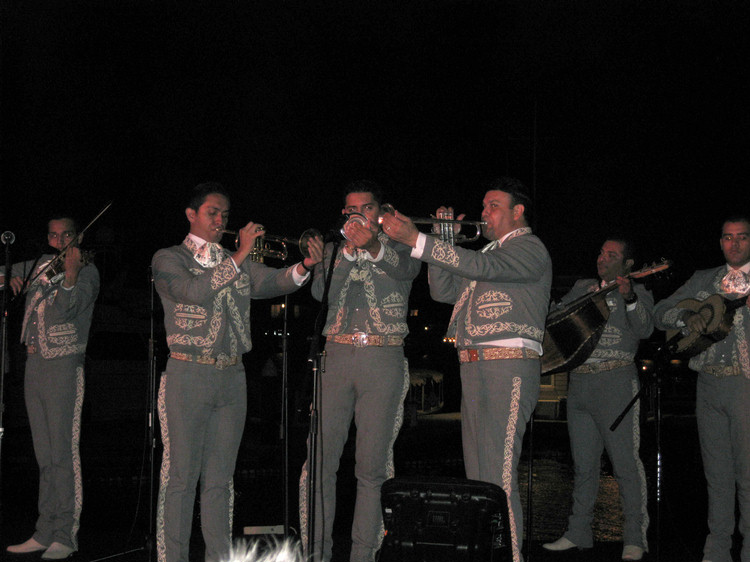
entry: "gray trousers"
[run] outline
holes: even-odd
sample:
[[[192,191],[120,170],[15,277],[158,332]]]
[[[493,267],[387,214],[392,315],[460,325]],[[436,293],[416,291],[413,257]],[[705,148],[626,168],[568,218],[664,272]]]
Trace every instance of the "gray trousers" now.
[[[233,477],[237,455],[244,427],[247,400],[245,372],[242,364],[219,371],[213,366],[175,360],[170,358],[161,379],[158,400],[158,410],[164,448],[162,461],[156,523],[157,553],[159,562],[188,562],[189,547],[196,487],[200,478],[201,527],[206,547],[205,559],[210,562],[226,559],[231,545],[234,492]]]
[[[644,468],[639,456],[640,436],[640,402],[636,402],[614,432],[609,428],[640,388],[635,365],[631,364],[620,368],[599,373],[581,374],[571,373],[567,406],[568,428],[574,465],[574,483],[572,511],[569,517],[568,528],[564,536],[581,548],[589,548],[593,546],[592,524],[595,504],[599,485],[602,453],[606,448],[618,485],[623,509],[624,523],[623,534],[624,544],[638,546],[648,551],[646,535],[649,519],[647,509],[647,486]]]
[[[356,426],[355,475],[357,479],[357,490],[352,531],[351,562],[373,562],[383,539],[383,524],[380,499],[381,484],[393,474],[393,446],[403,418],[403,401],[409,386],[402,346],[357,348],[351,345],[327,343],[325,371],[321,377],[320,431],[318,440],[313,559],[330,561],[332,550],[332,531],[335,514],[336,496],[336,476],[343,448],[348,438],[350,425],[353,417]],[[300,516],[302,521],[303,537],[307,537],[307,460],[303,469],[300,484]]]
[[[508,359],[506,360],[480,361],[461,364],[462,399],[461,406],[463,453],[467,478],[492,483],[502,487],[508,497],[513,558],[514,562],[520,562],[523,539],[523,516],[518,481],[518,464],[521,456],[522,444],[527,422],[531,417],[538,399],[540,387],[540,360],[522,359]]]
[[[704,558],[716,562],[731,562],[730,551],[735,524],[735,493],[738,501],[740,513],[739,530],[743,537],[741,556],[742,562],[750,562],[750,380],[741,375],[722,378],[700,372],[697,384],[696,412],[701,453],[708,490],[708,525],[709,531],[704,548]]]
[[[30,425],[35,455],[39,468],[39,489],[38,508],[39,514],[33,538],[43,545],[49,546],[52,542],[58,542],[76,550],[82,503],[82,484],[79,448],[81,415],[84,389],[83,356],[79,355],[50,360],[43,359],[40,354],[28,355],[26,366],[24,394]]]

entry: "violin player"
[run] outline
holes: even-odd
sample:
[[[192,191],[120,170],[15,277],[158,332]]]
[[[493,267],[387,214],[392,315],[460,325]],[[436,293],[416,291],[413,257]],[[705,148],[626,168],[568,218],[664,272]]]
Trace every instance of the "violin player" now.
[[[609,238],[604,241],[596,262],[598,278],[578,280],[559,304],[565,306],[585,295],[616,282],[617,288],[606,295],[606,302],[609,313],[603,333],[588,359],[570,372],[567,405],[567,423],[574,467],[573,501],[567,529],[562,537],[542,546],[549,551],[565,551],[575,548],[584,549],[593,548],[592,523],[600,476],[601,457],[605,448],[612,464],[622,500],[624,523],[622,560],[640,560],[647,549],[646,535],[648,524],[646,475],[639,455],[640,435],[640,401],[634,405],[613,432],[609,428],[639,391],[638,371],[634,359],[641,339],[648,338],[653,331],[653,295],[641,285],[633,283],[628,276],[634,263],[634,248],[632,242],[623,238]]]
[[[77,244],[80,240],[75,221],[68,216],[56,216],[48,221],[47,242],[51,249],[37,260],[13,264],[9,284],[14,294],[27,291],[21,337],[27,352],[24,383],[24,393],[35,453],[39,468],[39,513],[34,534],[25,542],[7,547],[7,553],[19,555],[40,552],[43,560],[65,559],[77,550],[77,539],[82,503],[82,484],[79,445],[81,416],[84,388],[84,359],[93,312],[100,285],[98,270],[92,263],[85,264]]]
[[[722,225],[720,243],[725,263],[717,267],[697,271],[672,295],[658,303],[655,310],[656,327],[663,330],[676,329],[687,338],[696,335],[707,338],[709,346],[689,359],[689,367],[698,373],[696,392],[696,418],[703,466],[708,488],[708,532],[703,551],[703,562],[731,562],[732,535],[735,529],[735,494],[738,501],[740,513],[739,530],[744,539],[741,551],[741,562],[750,562],[750,407],[750,311],[747,305],[747,296],[750,291],[750,214],[736,214],[727,217]],[[708,302],[719,295],[727,310],[724,320],[729,330],[722,338],[711,332],[706,317],[698,313],[694,305]],[[722,312],[717,310],[715,316],[721,316]]]

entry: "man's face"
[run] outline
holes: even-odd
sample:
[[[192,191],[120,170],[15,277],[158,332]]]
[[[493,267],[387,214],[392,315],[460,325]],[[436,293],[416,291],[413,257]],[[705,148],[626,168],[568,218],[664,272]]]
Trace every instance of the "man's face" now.
[[[344,208],[342,210],[342,214],[360,213],[366,217],[370,222],[369,226],[371,230],[378,228],[378,219],[380,215],[380,206],[374,198],[372,192],[354,192],[346,195]]]
[[[228,219],[230,207],[228,199],[221,194],[213,193],[208,195],[197,211],[190,208],[186,208],[186,215],[190,224],[190,232],[195,235],[209,242],[219,242],[223,236],[222,232],[226,227]]]
[[[72,221],[68,219],[63,219],[61,220],[51,220],[48,224],[48,232],[47,236],[48,240],[48,244],[58,250],[62,250],[76,235],[75,228]]]
[[[621,276],[627,274],[632,266],[632,260],[624,260],[624,245],[620,242],[608,240],[602,245],[597,261],[597,269],[599,277],[604,281],[609,282],[614,280],[617,276]]]
[[[723,225],[720,243],[726,261],[731,267],[738,268],[742,266],[750,261],[750,224],[743,222],[728,222]]]
[[[524,210],[524,205],[518,205],[512,206],[512,199],[509,193],[497,190],[491,190],[486,193],[483,202],[483,210],[480,218],[487,223],[482,229],[483,235],[487,240],[498,240],[507,234],[523,226],[522,218]]]

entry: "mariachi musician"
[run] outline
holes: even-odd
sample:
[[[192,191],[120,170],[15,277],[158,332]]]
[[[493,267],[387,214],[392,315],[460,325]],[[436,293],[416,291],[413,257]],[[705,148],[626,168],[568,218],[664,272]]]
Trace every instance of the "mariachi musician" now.
[[[201,526],[206,547],[206,560],[225,560],[230,553],[232,512],[234,496],[233,475],[246,415],[246,383],[242,355],[251,350],[250,329],[250,299],[273,297],[293,292],[308,280],[312,267],[322,259],[322,239],[310,239],[306,259],[286,268],[272,268],[251,259],[257,238],[263,235],[261,226],[251,221],[238,232],[238,249],[232,254],[219,244],[225,230],[230,208],[229,194],[220,183],[208,182],[197,186],[190,192],[185,211],[190,226],[188,234],[181,244],[157,251],[152,260],[155,287],[162,301],[170,356],[160,382],[158,406],[164,452],[162,462],[156,534],[158,562],[188,562],[193,509],[197,483],[200,479]]]
[[[410,257],[408,248],[389,239],[379,228],[383,197],[381,187],[372,180],[355,180],[344,187],[342,214],[348,218],[342,232],[347,240],[333,253],[334,244],[328,244],[324,262],[316,266],[311,295],[318,300],[325,300],[326,272],[331,271],[328,292],[329,304],[324,328],[326,361],[320,384],[320,445],[316,452],[315,497],[309,487],[311,458],[304,464],[300,484],[300,512],[302,533],[312,548],[307,557],[314,562],[330,562],[333,549],[332,534],[336,502],[336,474],[353,419],[357,430],[355,449],[357,488],[351,537],[350,562],[367,562],[374,560],[383,538],[383,522],[380,499],[382,482],[393,476],[393,446],[403,418],[403,402],[409,387],[409,378],[403,348],[408,331],[407,318],[409,295],[413,281],[420,271],[420,262]],[[308,499],[309,494],[314,500],[314,515]]]
[[[524,432],[539,397],[542,343],[552,280],[551,260],[545,247],[529,226],[533,202],[526,187],[516,178],[502,177],[486,183],[482,207],[482,234],[490,243],[479,251],[459,247],[418,232],[412,220],[398,213],[384,215],[383,224],[386,235],[412,247],[411,255],[427,263],[431,296],[437,301],[455,304],[448,331],[456,337],[462,387],[461,419],[464,461],[467,478],[501,486],[508,496],[511,540],[514,562],[522,561],[523,521],[517,472]],[[444,208],[438,209],[437,216],[452,210]]]
[[[70,216],[54,216],[48,223],[47,242],[51,249],[37,260],[15,264],[12,269],[10,285],[15,294],[26,290],[26,301],[21,336],[27,352],[24,383],[24,392],[36,459],[39,466],[39,513],[34,534],[25,542],[7,547],[10,554],[26,554],[43,551],[40,557],[45,560],[64,559],[77,550],[77,538],[82,502],[82,485],[79,449],[80,427],[84,387],[84,359],[94,306],[99,290],[99,274],[94,264],[85,264],[77,244],[80,240],[75,222]]]
[[[743,562],[750,561],[750,313],[747,304],[747,296],[750,291],[750,215],[735,215],[727,218],[722,225],[720,244],[726,263],[718,267],[698,271],[672,295],[658,304],[655,310],[656,328],[676,331],[676,338],[683,338],[671,346],[688,355],[699,352],[690,359],[689,367],[698,373],[696,403],[697,426],[705,475],[708,486],[708,535],[705,542],[703,556],[704,562],[728,562],[732,560],[730,552],[735,525],[735,490],[737,495],[740,512],[740,531],[744,539],[740,557]]]
[[[563,297],[560,304],[565,307],[585,295],[600,292],[604,286],[613,288],[605,297],[609,312],[602,334],[588,358],[570,372],[567,408],[567,422],[574,466],[573,502],[566,532],[558,540],[542,545],[546,550],[559,551],[593,547],[592,520],[599,482],[601,454],[605,448],[612,463],[622,500],[624,519],[622,560],[640,560],[647,549],[646,533],[648,525],[646,477],[639,455],[640,433],[638,403],[630,410],[614,431],[609,430],[613,422],[622,413],[639,390],[638,372],[634,361],[640,340],[649,337],[653,330],[653,298],[651,292],[631,281],[629,274],[634,262],[633,243],[623,238],[607,238],[602,246],[596,262],[599,279],[584,279],[577,281],[569,293]]]

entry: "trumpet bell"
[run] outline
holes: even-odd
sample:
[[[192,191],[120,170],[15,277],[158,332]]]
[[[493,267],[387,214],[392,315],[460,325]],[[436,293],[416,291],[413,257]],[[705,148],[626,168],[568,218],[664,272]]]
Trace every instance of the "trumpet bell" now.
[[[322,238],[322,234],[313,227],[304,231],[298,240],[271,234],[266,234],[256,239],[255,246],[250,254],[252,261],[261,261],[265,258],[271,258],[285,261],[288,256],[287,244],[297,245],[304,257],[309,257],[309,240],[317,236]],[[221,233],[235,236],[235,248],[239,249],[239,234],[237,231],[225,230]]]
[[[340,233],[345,239],[349,240],[347,233],[347,231],[351,225],[357,223],[365,227],[369,224],[369,220],[366,216],[358,212],[355,212],[344,215],[344,220],[343,224],[340,229]]]
[[[319,237],[322,239],[322,235],[321,232],[314,228],[309,228],[302,233],[298,241],[298,245],[300,252],[305,258],[310,257],[309,250],[309,241],[314,238]]]

